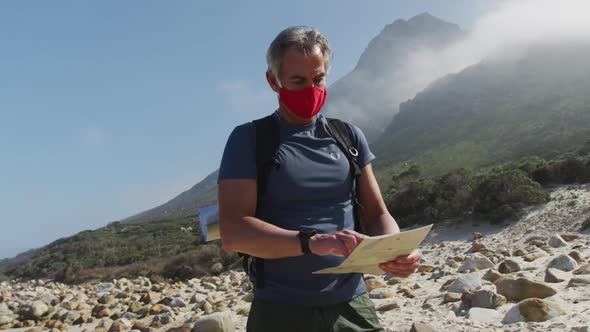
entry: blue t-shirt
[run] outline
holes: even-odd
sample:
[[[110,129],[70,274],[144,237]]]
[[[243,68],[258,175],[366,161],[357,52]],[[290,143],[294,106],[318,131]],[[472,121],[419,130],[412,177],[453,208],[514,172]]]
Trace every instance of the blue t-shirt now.
[[[354,229],[353,205],[351,199],[353,183],[348,160],[329,133],[327,119],[319,114],[314,123],[301,126],[292,125],[283,120],[277,110],[273,115],[279,124],[280,144],[277,154],[280,165],[270,171],[266,191],[257,216],[262,220],[287,230],[313,229],[320,233],[329,233],[344,229]],[[283,303],[314,305],[328,305],[347,301],[365,292],[365,286],[361,274],[311,274],[315,271],[339,265],[344,259],[333,255],[324,256],[307,255],[275,259],[264,259],[264,288],[255,288],[254,295],[262,299]],[[219,179],[256,179],[257,175],[255,154],[256,144],[256,131],[254,123],[250,122],[236,127],[231,134],[226,145],[220,168]],[[368,144],[362,132],[356,127],[352,125],[354,139],[358,147],[360,168],[366,165],[375,158],[369,149]]]

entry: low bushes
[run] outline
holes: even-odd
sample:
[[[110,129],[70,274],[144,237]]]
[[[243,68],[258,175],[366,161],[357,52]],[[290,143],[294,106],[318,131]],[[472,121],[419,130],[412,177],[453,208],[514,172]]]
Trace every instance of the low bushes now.
[[[448,219],[460,219],[473,214],[493,222],[498,222],[519,216],[525,207],[548,202],[550,198],[544,187],[555,185],[590,182],[590,156],[547,161],[537,157],[533,157],[514,162],[481,169],[477,172],[471,170],[459,169],[438,177],[429,179],[421,178],[419,168],[413,165],[407,170],[393,177],[395,183],[389,188],[386,203],[390,211],[402,228],[416,224],[434,223]]]

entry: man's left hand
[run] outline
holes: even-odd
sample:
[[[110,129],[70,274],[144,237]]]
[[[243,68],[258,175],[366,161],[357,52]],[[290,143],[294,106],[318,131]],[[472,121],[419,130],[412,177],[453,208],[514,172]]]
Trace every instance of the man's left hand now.
[[[379,266],[382,270],[397,277],[406,278],[408,277],[416,271],[420,264],[421,256],[419,252],[415,251],[408,255],[400,256],[393,260],[388,262],[380,263]]]

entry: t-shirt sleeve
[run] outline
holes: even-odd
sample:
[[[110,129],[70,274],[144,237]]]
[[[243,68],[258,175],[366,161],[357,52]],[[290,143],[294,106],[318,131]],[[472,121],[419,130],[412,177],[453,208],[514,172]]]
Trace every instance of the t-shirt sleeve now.
[[[355,138],[358,149],[359,154],[358,159],[359,163],[359,167],[363,167],[369,164],[375,159],[375,155],[371,151],[368,143],[365,136],[361,130],[358,126],[351,125],[354,138]]]
[[[246,123],[235,128],[230,135],[226,144],[223,154],[219,172],[218,181],[226,179],[257,179],[255,151],[256,147],[255,127],[253,123]]]

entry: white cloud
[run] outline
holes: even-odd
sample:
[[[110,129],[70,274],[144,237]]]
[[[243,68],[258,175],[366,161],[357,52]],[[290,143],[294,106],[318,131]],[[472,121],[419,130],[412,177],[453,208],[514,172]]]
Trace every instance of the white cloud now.
[[[276,94],[267,86],[261,86],[249,80],[233,79],[231,80],[225,80],[218,83],[218,89],[227,95],[228,101],[233,112],[244,113],[248,115],[259,116],[268,115],[278,107]]]
[[[415,78],[417,92],[424,88],[431,82],[447,74],[458,72],[469,66],[477,63],[486,58],[499,56],[510,57],[518,56],[530,46],[537,44],[590,42],[590,0],[512,0],[505,1],[495,10],[477,19],[473,29],[465,39],[454,44],[442,51],[435,51],[428,49],[424,49],[411,56],[409,62],[405,67],[411,72],[410,76]]]
[[[504,2],[496,10],[483,16],[477,20],[473,29],[466,39],[451,46],[442,52],[435,54],[426,50],[416,56],[410,64],[417,76],[425,75],[434,78],[459,71],[486,58],[501,56],[511,57],[517,56],[528,47],[535,44],[567,43],[590,42],[590,1],[584,0],[513,0]],[[438,60],[438,70],[426,72],[419,68],[425,68],[425,63],[431,62],[433,58]]]
[[[434,81],[448,74],[456,73],[487,58],[500,56],[507,57],[517,57],[523,54],[529,46],[541,43],[551,44],[556,43],[574,45],[581,42],[590,43],[590,0],[506,0],[499,3],[495,9],[477,19],[471,31],[461,40],[444,49],[423,48],[412,52],[405,62],[396,67],[397,74],[391,83],[376,82],[374,78],[357,77],[361,86],[396,87],[382,93],[388,96],[381,99],[391,101],[393,107],[371,108],[365,100],[362,105],[358,103],[359,99],[355,99],[356,106],[347,105],[345,100],[339,106],[340,112],[337,116],[347,119],[388,117],[374,126],[378,129],[383,129],[393,115],[392,109],[396,108],[398,103],[412,98]],[[364,109],[371,109],[380,114],[365,114]]]
[[[567,43],[590,42],[590,1],[584,0],[514,0],[506,1],[494,11],[478,19],[472,31],[466,39],[453,45],[440,54],[431,55],[439,58],[446,72],[455,72],[489,57],[506,56],[517,56],[528,47],[535,44]]]

